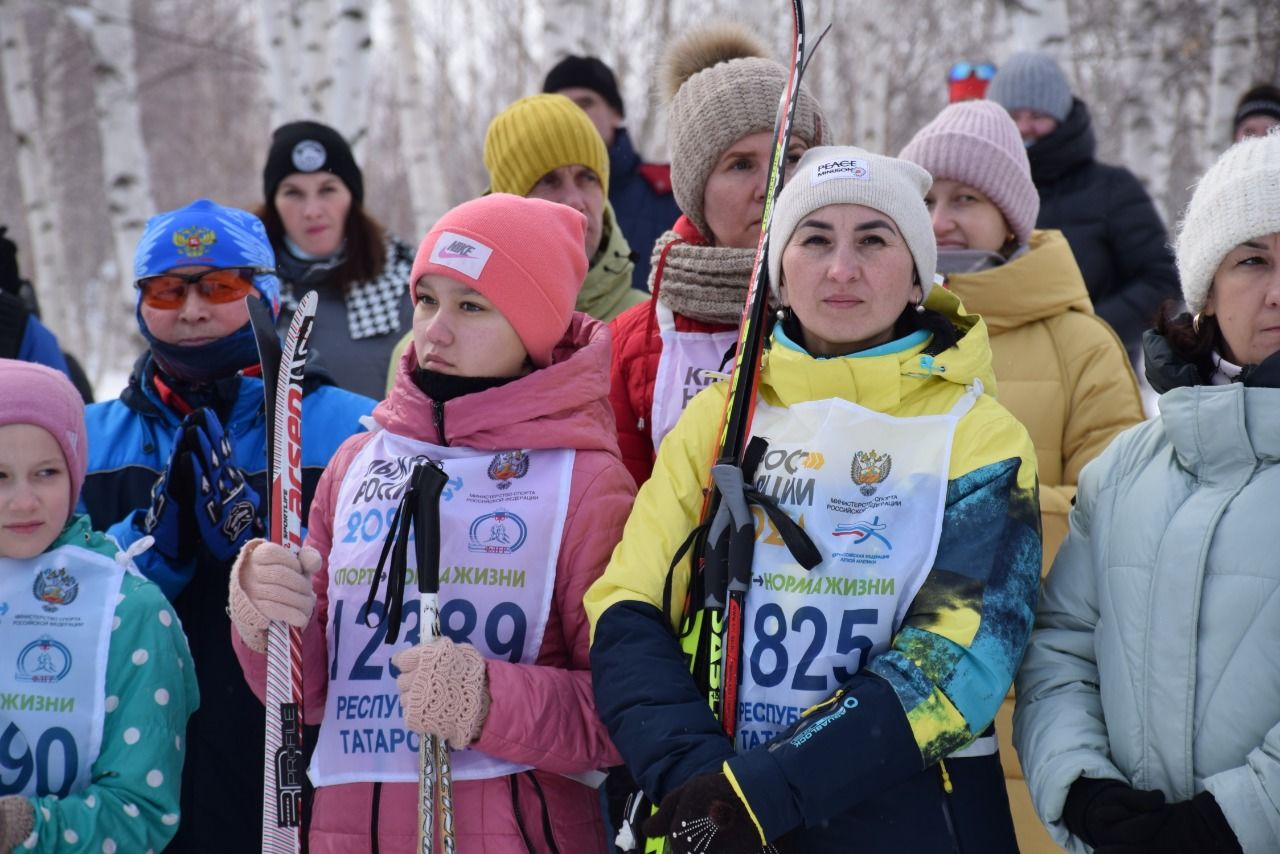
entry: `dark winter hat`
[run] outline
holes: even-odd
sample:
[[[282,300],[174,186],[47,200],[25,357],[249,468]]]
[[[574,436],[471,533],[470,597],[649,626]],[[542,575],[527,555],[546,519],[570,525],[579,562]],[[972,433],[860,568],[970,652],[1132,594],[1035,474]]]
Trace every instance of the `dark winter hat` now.
[[[357,202],[362,202],[363,194],[362,174],[345,139],[333,128],[313,121],[300,121],[282,125],[274,131],[271,146],[264,169],[264,199],[270,204],[280,183],[291,174],[324,171],[333,174],[342,180]]]
[[[603,61],[593,56],[579,56],[570,54],[551,69],[546,76],[542,89],[543,93],[557,93],[566,88],[579,87],[589,89],[597,93],[622,116],[626,114],[614,73]]]
[[[1237,128],[1244,120],[1250,116],[1257,114],[1267,115],[1280,121],[1280,87],[1268,84],[1259,84],[1246,91],[1239,101],[1236,109],[1233,128]]]
[[[6,236],[7,226],[0,226],[0,292],[17,294],[21,286],[21,282],[17,258],[17,246],[11,239]]]
[[[987,99],[996,102],[1010,112],[1020,109],[1029,109],[1051,116],[1061,124],[1070,114],[1073,102],[1070,85],[1057,62],[1051,55],[1041,52],[1018,52],[1009,57],[996,73],[986,93]]]

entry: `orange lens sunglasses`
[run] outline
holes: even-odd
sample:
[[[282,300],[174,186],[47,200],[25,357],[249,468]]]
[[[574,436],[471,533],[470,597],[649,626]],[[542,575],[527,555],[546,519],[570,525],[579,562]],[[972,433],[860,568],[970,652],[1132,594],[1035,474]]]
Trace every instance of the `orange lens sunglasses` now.
[[[246,267],[219,268],[193,273],[167,273],[139,278],[135,285],[140,289],[143,303],[151,308],[171,310],[180,308],[186,301],[189,287],[198,287],[200,295],[212,304],[223,304],[242,299],[253,290],[252,276],[257,275],[274,274],[274,270],[268,268]]]

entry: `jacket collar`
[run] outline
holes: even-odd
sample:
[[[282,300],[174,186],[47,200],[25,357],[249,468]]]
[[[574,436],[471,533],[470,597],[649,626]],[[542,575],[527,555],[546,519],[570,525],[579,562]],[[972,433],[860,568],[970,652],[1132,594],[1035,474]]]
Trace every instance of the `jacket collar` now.
[[[1068,172],[1094,159],[1096,152],[1096,142],[1087,105],[1078,98],[1073,100],[1073,107],[1066,120],[1050,134],[1034,143],[1027,151],[1033,181],[1039,190],[1044,183],[1052,183]]]
[[[848,357],[818,359],[802,351],[773,343],[766,355],[761,377],[762,395],[769,404],[787,406],[806,401],[839,398],[879,411],[892,411],[905,400],[938,383],[950,383],[962,389],[977,380],[981,381],[986,391],[994,396],[996,388],[987,329],[981,317],[968,313],[955,294],[937,287],[930,290],[925,302],[926,307],[943,313],[957,329],[960,338],[954,346],[935,356],[924,354],[927,344],[925,340],[895,352],[872,356],[855,354]]]
[[[373,416],[379,425],[398,434],[434,444],[460,445],[481,450],[565,448],[618,452],[612,410],[608,402],[610,358],[610,336],[606,325],[576,311],[564,336],[553,352],[551,364],[501,387],[459,397],[443,403],[432,401],[415,384],[410,373],[417,356],[411,342],[399,363],[393,387],[387,398],[375,408]],[[443,421],[445,433],[442,437],[436,426]]]
[[[982,316],[992,335],[1073,310],[1088,314],[1094,313],[1086,286],[1067,241],[1059,230],[1032,232],[1027,251],[1000,266],[976,273],[958,273],[947,276],[946,286],[960,298],[968,311]]]

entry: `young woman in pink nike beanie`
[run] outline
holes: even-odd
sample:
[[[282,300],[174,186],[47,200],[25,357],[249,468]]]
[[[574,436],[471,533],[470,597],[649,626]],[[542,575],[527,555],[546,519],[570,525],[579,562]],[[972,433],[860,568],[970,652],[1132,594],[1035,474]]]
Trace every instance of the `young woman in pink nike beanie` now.
[[[469,852],[600,851],[604,839],[594,773],[621,762],[594,710],[582,594],[602,572],[630,510],[634,488],[618,452],[608,398],[610,345],[607,327],[572,308],[586,272],[584,215],[564,205],[494,193],[463,204],[445,214],[421,241],[412,270],[413,334],[390,393],[374,412],[375,429],[344,442],[317,485],[306,545],[296,559],[277,546],[254,540],[245,547],[230,580],[236,651],[252,686],[261,694],[265,678],[265,628],[272,618],[304,628],[304,713],[320,730],[309,774],[318,789],[310,829],[310,851],[417,851],[418,749],[422,734],[443,738],[452,749],[453,823],[457,850]],[[428,640],[421,627],[415,568],[409,570],[397,640],[386,645],[388,608],[367,599],[385,544],[398,538],[391,523],[416,466],[430,460],[449,478],[439,502],[441,639]]]

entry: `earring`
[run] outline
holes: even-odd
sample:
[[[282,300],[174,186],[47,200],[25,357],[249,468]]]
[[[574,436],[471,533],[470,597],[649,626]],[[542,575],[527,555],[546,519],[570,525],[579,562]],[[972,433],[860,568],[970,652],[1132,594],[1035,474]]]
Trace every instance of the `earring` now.
[[[776,317],[779,322],[785,320],[786,313],[784,308],[779,308],[776,312]]]
[[[915,312],[918,314],[924,314],[926,310],[921,301],[915,304]]]
[[[1193,331],[1196,335],[1200,335],[1201,319],[1201,314],[1197,312],[1193,317],[1192,322]]]

